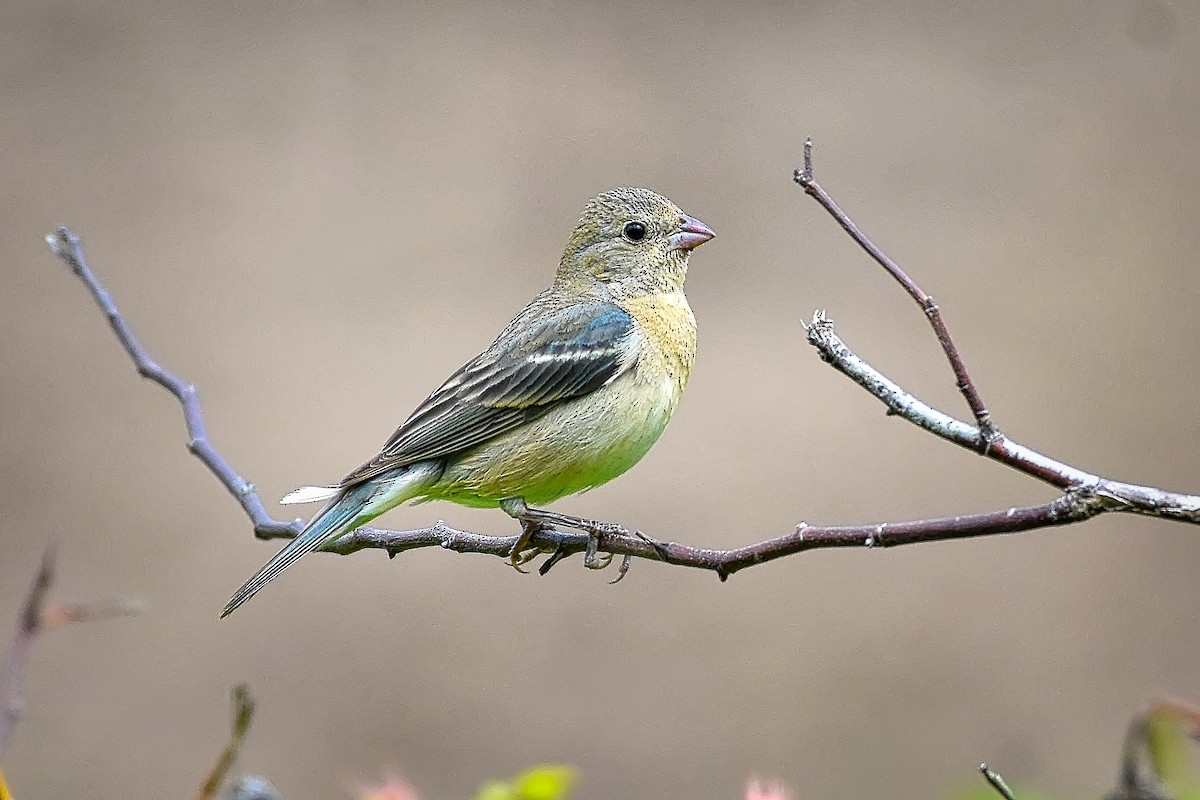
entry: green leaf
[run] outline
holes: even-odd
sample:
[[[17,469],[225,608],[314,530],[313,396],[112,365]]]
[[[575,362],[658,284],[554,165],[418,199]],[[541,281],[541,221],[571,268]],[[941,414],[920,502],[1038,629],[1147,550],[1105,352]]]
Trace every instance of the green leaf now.
[[[1189,765],[1189,743],[1187,733],[1183,724],[1176,716],[1163,708],[1150,714],[1146,726],[1146,748],[1152,768],[1162,782],[1178,790],[1194,782]]]
[[[475,800],[566,800],[572,791],[576,781],[576,774],[573,768],[563,765],[540,765],[531,768],[506,781],[495,780],[489,781],[482,785],[475,795]]]

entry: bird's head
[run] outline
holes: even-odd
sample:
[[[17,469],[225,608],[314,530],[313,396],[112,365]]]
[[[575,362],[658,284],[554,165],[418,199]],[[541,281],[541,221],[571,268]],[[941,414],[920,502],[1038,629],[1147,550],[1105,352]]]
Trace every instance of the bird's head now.
[[[714,232],[661,195],[643,188],[618,188],[603,193],[588,201],[563,253],[556,281],[581,288],[589,287],[616,298],[682,289],[691,251],[714,236]]]

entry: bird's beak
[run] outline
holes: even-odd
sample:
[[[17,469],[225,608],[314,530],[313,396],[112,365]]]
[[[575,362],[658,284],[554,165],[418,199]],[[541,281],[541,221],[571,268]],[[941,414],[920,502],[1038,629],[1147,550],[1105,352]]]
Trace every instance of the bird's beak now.
[[[668,237],[672,249],[677,249],[689,251],[712,239],[716,235],[710,228],[700,221],[689,216],[685,216],[681,224]]]

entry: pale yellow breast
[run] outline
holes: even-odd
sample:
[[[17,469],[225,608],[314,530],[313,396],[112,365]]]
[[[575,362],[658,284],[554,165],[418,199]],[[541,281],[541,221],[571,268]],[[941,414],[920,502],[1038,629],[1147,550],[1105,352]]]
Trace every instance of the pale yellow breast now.
[[[697,337],[695,319],[684,294],[680,291],[649,295],[628,300],[621,304],[636,320],[647,341],[639,358],[639,372],[651,380],[663,375],[672,382],[677,393],[682,391],[689,379],[695,357]]]

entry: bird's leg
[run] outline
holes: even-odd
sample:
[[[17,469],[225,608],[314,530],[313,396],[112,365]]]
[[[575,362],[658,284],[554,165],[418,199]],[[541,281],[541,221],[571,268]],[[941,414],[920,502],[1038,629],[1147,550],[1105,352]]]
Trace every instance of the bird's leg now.
[[[604,558],[597,557],[601,537],[606,534],[631,535],[629,531],[619,524],[593,520],[541,509],[530,508],[521,498],[511,498],[501,502],[501,509],[522,523],[523,533],[510,556],[513,566],[517,566],[518,547],[527,548],[532,537],[542,528],[555,525],[585,532],[589,535],[589,542],[585,551],[584,566],[590,569],[603,569],[611,564],[614,554],[606,553]]]
[[[655,551],[661,561],[668,562],[668,547],[666,543],[660,542],[637,530],[631,531],[620,524],[594,520],[562,514],[556,512],[525,507],[528,517],[546,523],[570,528],[588,533],[592,540],[585,554],[585,565],[595,569],[602,569],[611,563],[613,555],[609,553],[607,559],[602,562],[595,560],[595,551],[601,537],[606,534],[625,536],[636,536],[651,546]],[[591,565],[588,562],[588,551],[592,552]]]
[[[519,572],[525,573],[521,566],[536,557],[539,549],[530,547],[530,543],[536,534],[548,526],[546,523],[529,515],[527,506],[521,498],[511,498],[501,502],[501,507],[505,512],[518,521],[521,526],[522,532],[509,554],[510,565]],[[530,551],[528,555],[524,554],[526,550]]]

